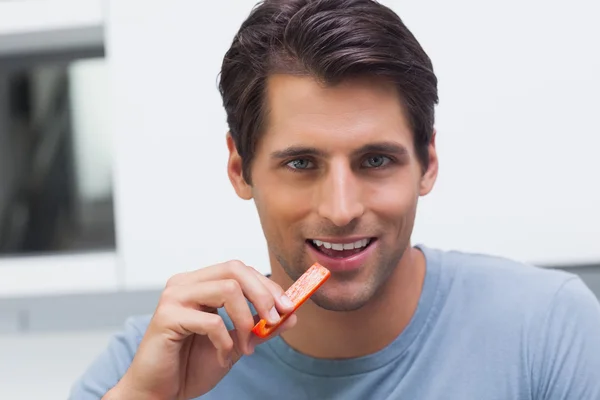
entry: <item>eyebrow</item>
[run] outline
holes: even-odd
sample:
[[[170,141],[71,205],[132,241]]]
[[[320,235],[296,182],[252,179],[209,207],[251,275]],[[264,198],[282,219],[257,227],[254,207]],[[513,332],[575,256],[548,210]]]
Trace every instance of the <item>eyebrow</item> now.
[[[409,153],[406,147],[400,144],[393,142],[378,142],[365,145],[353,152],[353,155],[358,155],[368,153],[381,153],[392,154],[398,156],[398,157],[407,156]]]
[[[271,153],[271,157],[275,159],[282,159],[293,158],[303,156],[326,156],[325,152],[313,147],[301,146],[291,146],[281,150],[275,151]]]
[[[368,153],[383,153],[392,154],[401,157],[408,155],[408,150],[403,146],[394,142],[377,142],[365,145],[352,152],[353,156]],[[314,147],[306,146],[291,146],[284,149],[275,151],[271,153],[271,158],[276,159],[285,159],[305,156],[326,157],[327,153]]]

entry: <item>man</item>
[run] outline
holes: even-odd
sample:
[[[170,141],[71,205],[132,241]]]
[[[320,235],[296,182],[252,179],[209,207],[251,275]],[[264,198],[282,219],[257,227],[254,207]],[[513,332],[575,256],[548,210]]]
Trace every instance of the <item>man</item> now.
[[[257,6],[241,27],[223,61],[220,88],[228,118],[229,178],[239,197],[254,200],[269,248],[272,275],[265,277],[242,261],[229,261],[170,278],[153,316],[132,318],[73,387],[71,399],[403,399],[600,400],[600,304],[575,275],[532,267],[496,257],[443,251],[410,244],[418,199],[432,191],[438,170],[433,123],[438,84],[430,60],[411,33],[391,10],[370,0],[268,0]],[[259,317],[275,323],[291,307],[283,292],[316,260],[333,272],[329,280],[268,339],[259,339],[250,330]]]

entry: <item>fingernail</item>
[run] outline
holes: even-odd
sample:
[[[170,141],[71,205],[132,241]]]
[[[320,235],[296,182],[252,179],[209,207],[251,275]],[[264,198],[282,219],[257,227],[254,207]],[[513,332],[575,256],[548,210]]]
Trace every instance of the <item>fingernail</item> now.
[[[279,321],[280,317],[275,307],[273,307],[269,312],[269,316],[271,320],[272,323],[276,323]]]
[[[281,302],[285,307],[289,308],[293,308],[293,306],[294,306],[292,302],[285,294],[281,296]]]

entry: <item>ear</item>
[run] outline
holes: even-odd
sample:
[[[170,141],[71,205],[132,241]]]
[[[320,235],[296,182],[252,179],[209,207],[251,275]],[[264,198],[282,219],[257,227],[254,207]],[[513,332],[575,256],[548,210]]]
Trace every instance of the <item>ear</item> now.
[[[429,162],[428,164],[428,168],[423,174],[421,178],[420,185],[420,196],[425,196],[432,190],[438,175],[439,164],[435,142],[436,136],[436,131],[434,130],[431,142],[428,147],[428,151],[429,155],[428,158]]]
[[[238,152],[231,134],[228,132],[226,138],[229,155],[227,169],[229,179],[237,195],[244,200],[248,200],[252,199],[252,188],[246,181],[243,176],[242,159]]]

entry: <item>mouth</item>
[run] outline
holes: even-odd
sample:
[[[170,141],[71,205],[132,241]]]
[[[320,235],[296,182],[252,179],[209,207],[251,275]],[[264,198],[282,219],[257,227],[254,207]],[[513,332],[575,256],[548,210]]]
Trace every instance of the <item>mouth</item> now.
[[[342,259],[354,256],[367,250],[376,240],[376,238],[364,238],[349,242],[332,242],[314,239],[307,240],[306,242],[317,251],[333,259]]]

